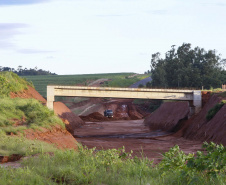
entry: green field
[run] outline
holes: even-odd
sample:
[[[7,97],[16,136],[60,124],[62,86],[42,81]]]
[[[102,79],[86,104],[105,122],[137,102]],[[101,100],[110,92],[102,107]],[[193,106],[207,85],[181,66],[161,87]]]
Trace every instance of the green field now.
[[[104,74],[95,74],[75,75],[48,75],[28,76],[21,76],[29,81],[31,81],[34,85],[36,90],[44,97],[46,97],[46,89],[47,85],[79,85],[86,86],[90,83],[96,80],[104,78],[105,79],[111,79],[111,81],[107,83],[104,83],[103,86],[118,87],[127,87],[138,81],[147,77],[149,76],[147,75],[138,75],[133,77],[129,77],[136,74],[134,73],[112,73],[106,74],[108,73]]]

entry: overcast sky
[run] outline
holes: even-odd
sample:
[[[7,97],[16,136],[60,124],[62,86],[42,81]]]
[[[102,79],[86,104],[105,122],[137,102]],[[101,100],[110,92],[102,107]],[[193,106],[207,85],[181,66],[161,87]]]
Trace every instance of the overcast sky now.
[[[172,45],[180,46],[184,42],[192,44],[192,47],[198,46],[207,50],[214,49],[218,51],[218,54],[222,54],[222,58],[226,58],[226,0],[191,0],[187,1],[183,0],[0,0],[0,66],[16,68],[20,65],[27,68],[32,68],[36,67],[60,74],[80,74],[99,73],[130,72],[143,73],[150,69],[151,54],[159,52],[164,56],[165,52],[171,49]]]

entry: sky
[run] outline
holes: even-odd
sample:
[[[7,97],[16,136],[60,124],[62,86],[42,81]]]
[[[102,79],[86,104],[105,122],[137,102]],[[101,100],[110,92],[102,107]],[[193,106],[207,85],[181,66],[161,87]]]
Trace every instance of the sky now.
[[[150,69],[151,55],[157,52],[161,53],[163,58],[166,52],[170,50],[172,45],[180,46],[184,43],[191,43],[193,48],[197,46],[209,50],[216,50],[218,55],[220,53],[222,58],[226,58],[226,0],[191,0],[187,1],[183,0],[0,0],[0,66],[13,68],[17,69],[20,66],[28,68],[36,68],[46,70],[60,75],[67,74],[84,74],[128,72],[143,73]]]

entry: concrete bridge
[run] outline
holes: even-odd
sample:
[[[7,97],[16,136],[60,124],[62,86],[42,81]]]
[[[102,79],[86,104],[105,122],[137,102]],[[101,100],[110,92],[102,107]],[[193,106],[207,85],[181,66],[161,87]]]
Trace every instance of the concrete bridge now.
[[[53,110],[53,103],[55,99],[55,96],[59,96],[86,97],[102,97],[119,98],[123,98],[146,99],[153,99],[168,100],[172,100],[189,101],[191,109],[191,115],[194,111],[196,113],[200,111],[202,104],[202,100],[201,91],[197,90],[184,90],[162,89],[153,89],[131,88],[119,88],[103,87],[71,86],[58,86],[48,85],[47,88],[47,106],[48,108]]]

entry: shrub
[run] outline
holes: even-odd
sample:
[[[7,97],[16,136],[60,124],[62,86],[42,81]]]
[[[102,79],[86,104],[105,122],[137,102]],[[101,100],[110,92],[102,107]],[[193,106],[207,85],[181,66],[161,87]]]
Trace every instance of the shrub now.
[[[212,108],[209,110],[206,116],[206,118],[208,121],[212,119],[218,111],[222,108],[225,103],[223,100],[222,102],[217,104]]]
[[[189,159],[193,158],[194,154],[190,154],[186,155],[182,150],[181,151],[178,145],[176,145],[172,148],[170,148],[169,152],[164,153],[163,155],[163,159],[159,164],[159,168],[163,170],[164,171],[172,171],[180,169],[185,169],[186,167],[186,163]]]
[[[191,169],[194,169],[198,171],[202,171],[208,174],[216,176],[217,174],[224,173],[226,172],[226,149],[222,144],[218,145],[212,142],[208,144],[206,141],[203,145],[203,147],[206,151],[205,153],[200,151],[197,152],[197,156],[193,158],[189,159],[187,166]]]

